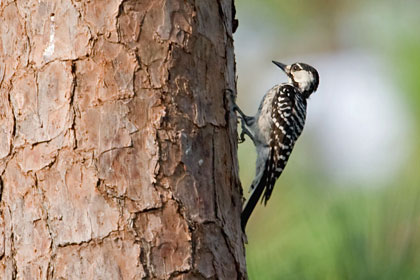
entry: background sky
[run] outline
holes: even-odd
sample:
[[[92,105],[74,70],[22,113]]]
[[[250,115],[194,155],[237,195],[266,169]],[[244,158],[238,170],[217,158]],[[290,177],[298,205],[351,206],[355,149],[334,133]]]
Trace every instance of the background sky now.
[[[238,103],[248,115],[254,115],[262,97],[273,85],[287,81],[285,74],[270,62],[276,60],[287,64],[304,61],[318,69],[320,76],[320,86],[308,102],[307,120],[304,131],[297,143],[288,165],[278,182],[272,197],[266,207],[259,205],[248,225],[247,261],[250,279],[420,279],[420,133],[420,1],[362,0],[349,1],[345,0],[267,0],[263,1],[241,0],[236,2],[239,27],[234,36],[238,79]],[[243,187],[246,194],[255,172],[255,153],[251,141],[247,140],[239,149],[241,176]]]

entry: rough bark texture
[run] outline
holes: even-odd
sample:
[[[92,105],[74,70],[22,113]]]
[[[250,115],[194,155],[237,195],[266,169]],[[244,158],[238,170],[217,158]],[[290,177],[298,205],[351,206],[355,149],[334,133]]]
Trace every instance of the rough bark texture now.
[[[232,36],[234,9],[232,0],[129,0],[89,1],[67,0],[0,0],[0,172],[1,176],[0,233],[0,279],[246,279],[244,251],[240,226],[241,195],[236,154],[236,118],[227,110],[224,94],[226,88],[235,89],[235,74]]]

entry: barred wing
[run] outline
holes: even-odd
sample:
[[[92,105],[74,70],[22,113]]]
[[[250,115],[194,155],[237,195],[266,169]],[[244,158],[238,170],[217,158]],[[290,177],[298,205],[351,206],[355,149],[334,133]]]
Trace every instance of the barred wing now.
[[[294,144],[300,134],[299,127],[297,127],[296,120],[293,113],[296,111],[295,100],[296,96],[298,93],[296,88],[290,85],[283,85],[280,89],[273,101],[272,110],[273,127],[271,131],[270,150],[270,154],[264,172],[267,176],[263,176],[265,179],[265,192],[262,198],[265,205],[270,198],[275,184],[285,167],[294,146]]]
[[[303,128],[303,124],[305,120],[306,102],[299,94],[298,90],[290,84],[285,84],[280,87],[273,100],[271,116],[273,121],[269,146],[269,156],[264,166],[264,170],[260,179],[256,184],[250,197],[246,204],[241,216],[241,220],[242,228],[245,229],[246,224],[251,214],[262,194],[264,193],[262,201],[266,204],[270,197],[276,181],[281,174],[285,167],[296,140],[300,134]],[[296,106],[296,100],[303,102],[301,106]]]

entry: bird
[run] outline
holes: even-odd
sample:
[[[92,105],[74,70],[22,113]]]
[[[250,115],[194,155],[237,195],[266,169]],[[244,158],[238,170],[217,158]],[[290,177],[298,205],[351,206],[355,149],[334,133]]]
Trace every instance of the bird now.
[[[256,173],[251,185],[250,190],[251,194],[242,211],[241,216],[241,226],[244,232],[247,223],[256,205],[262,196],[262,202],[266,205],[272,193],[275,184],[285,167],[296,142],[303,130],[306,118],[307,100],[318,88],[319,82],[319,75],[317,70],[313,67],[304,63],[295,63],[288,65],[275,61],[271,61],[277,66],[285,72],[288,78],[288,82],[279,84],[272,87],[264,96],[260,104],[257,112],[255,116],[248,116],[244,114],[237,104],[233,101],[233,110],[239,114],[238,117],[241,122],[241,131],[239,142],[245,141],[245,134],[253,141],[257,152],[256,169]]]

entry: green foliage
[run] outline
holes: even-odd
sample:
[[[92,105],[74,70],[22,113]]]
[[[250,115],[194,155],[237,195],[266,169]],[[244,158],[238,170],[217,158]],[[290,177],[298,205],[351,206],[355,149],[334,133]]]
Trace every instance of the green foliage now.
[[[420,206],[419,202],[420,190],[417,185],[370,189],[354,188],[343,189],[314,185],[309,179],[306,183],[295,180],[285,175],[279,182],[272,201],[265,207],[260,207],[252,218],[248,230],[247,260],[250,279],[391,279],[420,279]]]

